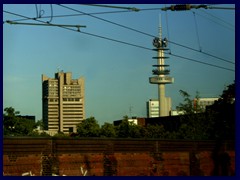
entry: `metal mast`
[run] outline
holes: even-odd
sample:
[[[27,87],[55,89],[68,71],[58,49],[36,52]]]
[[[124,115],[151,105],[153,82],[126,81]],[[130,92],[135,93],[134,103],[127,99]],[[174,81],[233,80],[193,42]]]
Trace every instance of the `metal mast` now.
[[[159,110],[159,117],[165,116],[169,116],[170,107],[169,106],[167,100],[165,96],[165,84],[168,84],[173,83],[174,79],[171,77],[165,75],[168,75],[170,72],[170,70],[166,68],[170,65],[165,65],[165,59],[170,58],[164,56],[164,51],[169,50],[165,47],[167,47],[167,40],[166,38],[162,39],[162,32],[161,19],[161,15],[159,15],[159,37],[155,37],[153,40],[153,45],[156,49],[153,50],[157,51],[157,56],[152,58],[157,59],[157,65],[154,65],[152,66],[157,68],[152,70],[153,75],[157,75],[149,78],[149,82],[152,84],[157,84],[158,86],[158,90]]]

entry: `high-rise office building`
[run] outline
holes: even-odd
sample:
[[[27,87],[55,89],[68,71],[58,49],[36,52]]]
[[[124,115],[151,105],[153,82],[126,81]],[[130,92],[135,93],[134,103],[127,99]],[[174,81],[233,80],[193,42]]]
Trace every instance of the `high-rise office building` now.
[[[72,132],[76,132],[76,125],[80,123],[81,121],[85,119],[84,86],[84,80],[83,76],[78,79],[72,79],[72,73],[68,72],[64,73],[62,70],[61,72],[55,73],[55,78],[50,78],[45,75],[42,75],[42,110],[44,129],[49,131],[51,135],[52,134],[59,132],[67,133]]]

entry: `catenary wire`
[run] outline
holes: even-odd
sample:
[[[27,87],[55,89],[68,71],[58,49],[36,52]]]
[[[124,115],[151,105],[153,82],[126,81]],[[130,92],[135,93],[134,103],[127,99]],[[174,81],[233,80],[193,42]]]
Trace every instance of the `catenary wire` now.
[[[216,16],[210,13],[206,12],[206,11],[201,9],[200,11],[201,11],[214,18],[222,22],[223,23],[228,25],[232,27],[233,29],[234,27],[234,25]]]
[[[193,12],[194,19],[196,32],[198,44],[199,45],[199,49],[200,53],[202,50],[200,45],[200,41],[199,36],[197,23],[196,19],[195,12]]]
[[[227,68],[221,66],[215,65],[208,63],[200,61],[190,58],[185,57],[171,53],[166,53],[172,56],[180,58],[194,62],[203,64],[208,65],[210,66],[219,68],[231,71],[235,72],[235,70]]]
[[[116,23],[112,21],[107,20],[103,18],[98,17],[84,12],[82,11],[77,10],[73,8],[59,4],[58,5],[60,6],[67,9],[77,12],[82,13],[89,16],[105,22],[118,26],[123,28],[137,32],[151,37],[156,37],[152,35],[138,30],[134,29],[118,23]]]
[[[109,11],[97,12],[89,13],[87,14],[96,15],[108,14],[119,13],[133,13],[133,11],[125,10],[120,10],[118,11]],[[57,15],[51,17],[56,18],[63,18],[67,17],[80,16],[87,15],[83,13],[78,13],[80,14],[73,14]],[[146,11],[159,10],[162,8],[142,8],[144,9],[140,9],[140,11]],[[12,20],[13,21],[22,21],[31,20],[35,20],[36,18],[32,18],[28,19],[29,18],[22,18],[24,19],[20,19]],[[52,16],[44,16],[38,17],[37,15],[37,20],[38,19],[42,19],[49,18]],[[37,9],[37,6],[36,7]]]
[[[233,26],[229,24],[230,25],[221,23],[220,22],[213,19],[209,17],[207,17],[201,14],[196,12],[196,11],[193,12],[197,13],[195,14],[203,18],[210,20],[210,21],[215,23],[221,26],[222,27],[223,27],[229,30],[234,31],[235,30],[234,26]],[[203,12],[206,12],[204,11],[200,10]]]
[[[235,64],[234,62],[224,59],[220,57],[218,57],[209,53],[207,53],[202,51],[199,53],[202,53],[206,55],[220,60],[228,63]],[[183,45],[180,44],[172,41],[168,41],[171,43],[184,48],[194,51],[199,52],[199,50],[193,48]]]
[[[170,35],[168,21],[168,15],[167,11],[165,11],[166,17],[166,22],[167,30],[167,34],[168,38],[167,36],[168,40],[170,40]],[[169,43],[169,48],[171,54],[171,43]],[[166,8],[166,5],[165,6]]]
[[[152,51],[153,49],[138,45],[130,43],[123,41],[118,40],[111,38],[110,38],[103,36],[90,33],[86,32],[79,31],[69,28],[61,26],[56,26],[58,27],[73,31],[92,36],[107,40],[120,43],[123,44],[135,47],[147,50],[151,50]],[[207,63],[190,58],[188,58],[178,55],[171,53],[166,53],[168,54],[177,57],[194,62],[196,62],[202,64],[208,65],[214,67],[231,71],[235,72],[234,71],[233,69],[229,69],[224,67],[215,65],[213,64]],[[25,18],[27,18],[32,19],[26,16],[21,15],[7,11],[3,10],[3,12],[14,15]],[[49,23],[39,20],[34,20],[45,24],[50,24],[51,26],[51,23]]]
[[[98,16],[91,15],[87,13],[85,13],[81,11],[65,6],[61,5],[58,6],[61,6],[67,9],[77,12],[85,14],[97,19],[113,24],[127,29],[141,34],[146,35],[150,37],[155,37],[155,36],[148,33],[143,32],[135,29],[133,28],[128,27],[114,22],[101,18],[97,17]],[[190,50],[192,50],[196,52],[202,53],[204,54],[212,57],[223,61],[226,62],[233,64],[236,64],[231,61],[227,60],[223,58],[218,57],[214,55],[212,55],[208,53],[206,53],[200,50],[200,51],[184,45],[182,45],[178,43],[174,43],[173,41],[169,41],[170,43],[186,48]]]
[[[187,49],[192,50],[196,52],[202,53],[208,56],[215,58],[219,60],[233,64],[236,64],[234,63],[233,62],[220,57],[213,55],[212,54],[197,50],[187,46],[179,44],[180,43],[176,43],[172,41],[169,41],[169,43],[176,44],[174,45],[180,46]],[[128,10],[129,11],[116,11],[93,13],[84,13],[69,15],[63,15],[53,16],[54,17],[67,17],[71,16],[88,15],[98,14],[113,13],[129,12],[133,12]],[[130,30],[134,30],[133,31],[152,37],[156,37],[155,36],[138,30],[131,28],[125,27],[127,26],[121,26],[127,28]],[[162,8],[148,8],[144,9],[140,9],[140,11],[151,10],[159,10]],[[31,20],[36,20],[36,18],[23,18],[25,19],[12,20],[14,21]],[[38,17],[41,18],[48,18],[52,16],[45,16],[46,17]],[[75,10],[73,11],[79,11],[77,10],[73,9]]]

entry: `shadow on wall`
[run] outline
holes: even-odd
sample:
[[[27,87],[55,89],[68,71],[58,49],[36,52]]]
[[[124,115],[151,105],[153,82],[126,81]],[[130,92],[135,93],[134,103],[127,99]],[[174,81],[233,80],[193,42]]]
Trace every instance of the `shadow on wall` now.
[[[114,155],[112,154],[104,154],[104,176],[117,176],[117,161]]]
[[[213,150],[212,157],[214,164],[214,168],[212,174],[214,176],[234,176],[235,174],[231,167],[231,158],[227,152],[226,152],[223,140],[218,140],[216,143],[215,149]]]

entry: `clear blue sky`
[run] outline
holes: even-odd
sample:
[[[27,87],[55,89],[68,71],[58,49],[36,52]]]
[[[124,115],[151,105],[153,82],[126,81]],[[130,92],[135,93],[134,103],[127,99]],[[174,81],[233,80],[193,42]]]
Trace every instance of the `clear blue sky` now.
[[[85,77],[85,87],[86,117],[94,116],[100,124],[120,119],[125,115],[130,115],[129,107],[132,106],[132,114],[141,117],[146,117],[146,101],[157,98],[157,86],[149,83],[148,78],[153,76],[151,72],[156,61],[151,57],[156,56],[156,52],[119,43],[99,38],[57,27],[14,25],[3,23],[3,108],[12,106],[23,115],[35,115],[37,120],[42,119],[41,75],[44,74],[50,77],[54,77],[54,73],[59,69],[65,72],[72,72],[74,78]],[[199,9],[190,11],[174,11],[146,10],[138,12],[115,13],[107,14],[96,14],[95,16],[135,29],[154,36],[158,36],[159,14],[161,14],[162,22],[163,37],[167,37],[172,43],[168,43],[172,54],[223,67],[229,69],[235,70],[235,48],[235,10],[229,10]],[[218,97],[222,92],[225,86],[235,82],[235,72],[191,61],[174,56],[170,56],[166,63],[170,65],[171,75],[175,80],[174,84],[166,85],[166,95],[172,98],[173,110],[183,100],[178,90],[185,90],[194,97],[197,90],[201,97]],[[87,25],[81,31],[106,37],[153,49],[152,42],[153,37],[135,32],[100,20],[86,15],[81,16],[53,17],[51,23],[58,24],[72,24]],[[4,5],[2,10],[33,18],[37,16],[35,5],[22,5]],[[89,13],[113,11],[121,11],[121,9],[104,8],[81,5],[64,5],[85,13]],[[53,4],[53,16],[79,14],[78,12]],[[122,4],[118,6],[141,8],[139,9],[166,7],[162,4]],[[44,16],[51,16],[51,5],[38,5],[36,9]],[[2,21],[11,20],[18,20],[24,18],[4,12]],[[222,60],[182,47],[186,46],[216,56],[222,58]],[[223,4],[216,7],[234,7],[234,5]],[[40,23],[35,21],[28,20],[19,22]],[[52,18],[42,18],[41,21],[50,21]],[[195,12],[195,22],[193,12]],[[183,46],[178,46],[174,42]]]

